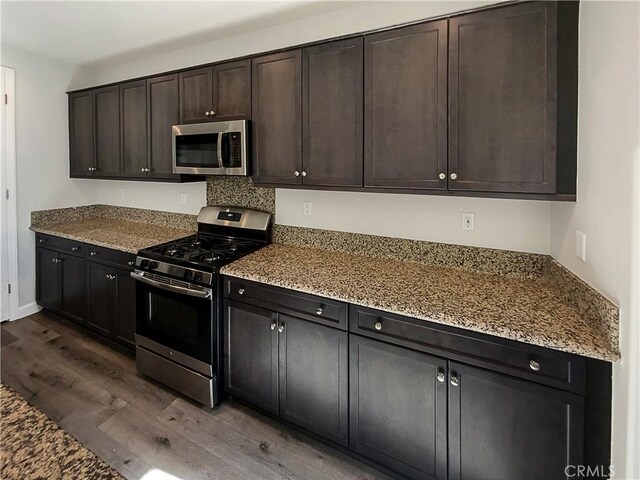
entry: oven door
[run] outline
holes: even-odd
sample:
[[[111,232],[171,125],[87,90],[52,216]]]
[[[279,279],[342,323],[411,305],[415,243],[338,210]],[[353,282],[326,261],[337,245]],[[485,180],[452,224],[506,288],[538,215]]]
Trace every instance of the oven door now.
[[[198,124],[176,125],[172,127],[173,172],[180,174],[219,175],[247,175],[247,120],[216,122]]]
[[[131,275],[136,281],[136,344],[153,351],[187,367],[201,370],[205,365],[210,373],[213,362],[213,335],[214,305],[212,289],[175,280],[162,276],[136,270]]]

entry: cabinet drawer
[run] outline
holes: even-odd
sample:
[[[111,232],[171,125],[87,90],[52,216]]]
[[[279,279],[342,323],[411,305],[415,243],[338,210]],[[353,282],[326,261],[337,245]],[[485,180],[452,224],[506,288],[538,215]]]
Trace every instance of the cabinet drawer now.
[[[131,253],[111,249],[92,245],[86,245],[85,258],[92,261],[120,266],[131,269],[135,265],[136,255]]]
[[[469,363],[555,387],[579,393],[584,392],[585,374],[584,359],[578,356],[469,331],[352,305],[350,313],[350,332],[431,353],[442,355],[453,360]]]
[[[65,252],[70,254],[82,257],[88,246],[84,243],[55,236],[38,233],[36,235],[36,246],[43,247]]]
[[[225,277],[224,286],[224,296],[228,298],[249,303],[255,303],[262,306],[266,303],[270,308],[300,316],[308,320],[346,330],[347,326],[347,304],[345,303],[295,291],[240,279]]]

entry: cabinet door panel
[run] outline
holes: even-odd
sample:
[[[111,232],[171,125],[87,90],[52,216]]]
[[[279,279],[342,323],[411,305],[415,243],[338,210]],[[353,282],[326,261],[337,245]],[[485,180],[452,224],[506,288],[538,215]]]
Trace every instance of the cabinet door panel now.
[[[252,59],[252,147],[255,173],[254,183],[301,184],[302,175],[296,176],[294,172],[302,172],[301,120],[302,116],[301,99],[301,50],[294,50]]]
[[[120,85],[122,154],[121,163],[121,175],[127,177],[143,177],[147,174],[142,170],[148,166],[147,152],[148,148],[147,127],[147,98],[146,81],[143,80]]]
[[[582,447],[583,443],[583,398],[573,394],[472,367],[452,363],[450,367],[451,375],[458,379],[459,386],[450,386],[449,407],[449,478],[453,480],[463,479],[484,480],[509,480],[517,478],[537,479],[566,478],[565,467],[569,465],[581,465],[583,461]]]
[[[447,170],[447,20],[441,20],[365,36],[365,152],[364,185],[374,187],[389,187],[427,189],[446,189],[446,179],[440,179],[439,175]]]
[[[307,48],[303,51],[303,168],[307,175],[303,179],[304,184],[321,185],[362,186],[363,120],[363,46],[361,37]]]
[[[60,313],[64,315],[77,323],[84,323],[86,311],[85,272],[85,259],[63,254],[58,254],[60,262],[59,265],[61,270],[60,307]]]
[[[446,442],[447,428],[446,383],[437,380],[437,373],[446,371],[446,360],[350,334],[350,448],[411,478],[445,479],[447,475]]]
[[[270,327],[276,320],[276,314],[264,309],[234,302],[225,302],[225,318],[226,338],[224,350],[225,364],[225,387],[229,393],[274,414],[278,414],[278,330]]]
[[[94,98],[92,92],[84,92],[69,95],[69,129],[70,151],[70,172],[71,176],[82,176],[93,175],[89,168],[94,166],[95,161],[94,152]]]
[[[213,83],[213,108],[214,114],[212,118],[215,120],[226,120],[251,118],[251,60],[242,60],[242,61],[227,63],[214,66],[212,79]]]
[[[117,313],[114,320],[112,333],[117,340],[131,347],[135,346],[136,308],[136,296],[135,292],[136,288],[135,281],[130,275],[130,270],[122,269],[115,269],[117,288]]]
[[[172,126],[179,123],[179,103],[178,74],[168,75],[147,80],[147,101],[148,111],[149,153],[150,177],[173,177],[172,154]]]
[[[97,169],[95,176],[115,177],[119,175],[120,169],[120,117],[119,86],[97,89],[94,94],[95,98],[95,125],[96,165]]]
[[[207,116],[206,112],[211,112],[213,103],[212,98],[212,69],[209,67],[185,72],[179,74],[180,88],[180,124],[211,121],[211,117]]]
[[[556,2],[534,2],[455,17],[450,20],[450,46],[449,149],[450,171],[458,176],[449,182],[449,189],[512,192],[533,192],[546,193],[555,191],[557,51]]]
[[[57,261],[58,255],[57,253],[46,249],[36,248],[36,265],[37,273],[36,296],[38,303],[44,307],[57,310],[59,306],[59,297],[60,273]]]
[[[348,336],[346,332],[285,315],[279,314],[279,324],[283,329],[279,339],[280,417],[345,446],[348,441]]]
[[[87,322],[90,327],[105,335],[109,335],[113,328],[113,321],[117,311],[117,283],[115,279],[115,273],[113,269],[93,262],[86,262],[86,276],[88,299],[88,315]],[[108,276],[114,276],[113,280]]]

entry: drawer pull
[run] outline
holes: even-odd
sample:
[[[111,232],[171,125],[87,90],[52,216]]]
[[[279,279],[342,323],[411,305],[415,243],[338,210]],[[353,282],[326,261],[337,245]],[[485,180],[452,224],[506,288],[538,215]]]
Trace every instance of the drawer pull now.
[[[441,370],[439,370],[437,374],[437,380],[440,382],[444,382],[445,380],[445,373]]]
[[[459,386],[459,378],[458,380],[457,376],[451,376],[450,382],[452,386],[457,387]]]
[[[79,246],[75,246],[70,249],[74,252],[75,252],[79,251],[80,247]]]
[[[539,363],[538,362],[534,360],[530,360],[529,364],[530,368],[534,371],[539,371],[541,367]]]
[[[374,324],[374,326],[375,330],[380,331],[382,330],[382,323],[379,321]]]
[[[39,241],[40,245],[41,244],[45,243],[46,239],[42,238],[40,238]]]
[[[271,323],[270,328],[272,331],[276,329],[277,325],[276,322],[272,322],[274,323]]]
[[[106,278],[109,280],[114,280],[116,277],[116,275],[108,274],[107,273]]]
[[[90,256],[96,256],[98,252],[96,251],[90,251]]]
[[[132,266],[136,263],[133,261],[128,261],[127,264],[128,266]]]
[[[285,324],[284,323],[280,323],[282,324],[278,327],[278,332],[281,333],[283,332],[285,328]]]
[[[244,288],[240,288],[238,291],[239,296],[240,295],[243,295],[245,291],[245,289]]]
[[[316,310],[316,314],[320,316],[321,315],[323,314],[323,309],[322,307],[318,307]]]

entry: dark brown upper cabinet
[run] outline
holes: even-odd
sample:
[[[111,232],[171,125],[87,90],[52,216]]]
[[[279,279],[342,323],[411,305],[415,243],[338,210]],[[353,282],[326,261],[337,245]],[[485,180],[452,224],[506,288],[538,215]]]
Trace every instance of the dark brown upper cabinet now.
[[[193,123],[220,120],[226,120],[250,118],[251,114],[251,60],[241,60],[180,73],[180,123]]]
[[[121,175],[125,177],[145,177],[148,165],[147,138],[147,82],[143,80],[120,85],[120,111],[121,146],[122,150],[121,159]]]
[[[303,185],[340,186],[362,187],[363,141],[363,42],[361,37],[347,40],[327,43],[307,48],[302,51],[303,71],[303,111],[303,161],[301,174]]]
[[[172,126],[179,124],[179,81],[178,74],[157,77],[147,80],[147,129],[149,137],[148,147],[149,169],[151,174],[155,177],[173,177],[172,156]]]
[[[446,189],[447,149],[447,20],[440,20],[365,36],[364,49],[365,132],[364,137],[364,186],[405,189]]]
[[[290,185],[302,184],[302,145],[301,124],[302,117],[301,94],[301,50],[295,50],[254,58],[252,62],[252,145],[255,183]]]
[[[94,144],[94,99],[93,94],[90,90],[89,92],[73,93],[69,95],[69,138],[70,160],[70,177],[76,177],[91,176],[95,167]]]
[[[94,91],[95,118],[95,165],[97,169],[94,172],[94,176],[105,177],[118,177],[120,170],[120,130],[119,126],[120,118],[120,102],[119,88],[116,84],[116,86],[99,89]]]
[[[575,194],[577,93],[577,2],[534,2],[514,5],[453,17],[450,21],[449,70],[449,189],[485,192]]]

